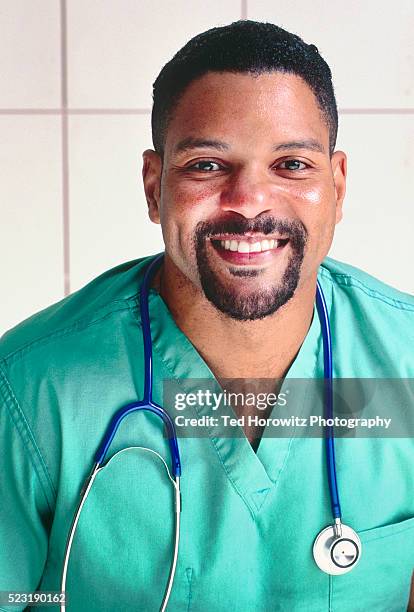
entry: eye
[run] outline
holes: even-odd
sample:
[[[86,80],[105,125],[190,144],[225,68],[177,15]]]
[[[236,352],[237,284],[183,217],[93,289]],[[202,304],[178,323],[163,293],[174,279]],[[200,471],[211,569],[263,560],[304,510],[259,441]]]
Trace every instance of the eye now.
[[[289,159],[291,160],[286,160],[280,163],[277,167],[282,169],[285,170],[294,171],[298,171],[307,169],[308,165],[301,161],[297,159]]]
[[[216,162],[209,160],[205,160],[203,161],[199,161],[189,166],[189,169],[201,171],[206,172],[211,172],[218,171],[223,169],[221,165]]]

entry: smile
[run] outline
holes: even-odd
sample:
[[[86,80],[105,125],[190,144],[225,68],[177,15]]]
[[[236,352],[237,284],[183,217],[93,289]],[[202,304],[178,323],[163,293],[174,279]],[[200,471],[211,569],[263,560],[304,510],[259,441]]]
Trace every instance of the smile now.
[[[211,239],[211,244],[222,259],[235,264],[258,264],[268,260],[280,254],[289,241],[289,238],[273,238],[257,239],[257,237],[246,236],[242,239],[237,239],[233,236],[226,239]]]
[[[220,240],[220,246],[226,250],[242,253],[256,253],[276,249],[284,243],[287,243],[288,239],[281,240],[269,239],[271,240],[265,239],[257,242],[251,243],[244,240],[237,241],[237,240]]]

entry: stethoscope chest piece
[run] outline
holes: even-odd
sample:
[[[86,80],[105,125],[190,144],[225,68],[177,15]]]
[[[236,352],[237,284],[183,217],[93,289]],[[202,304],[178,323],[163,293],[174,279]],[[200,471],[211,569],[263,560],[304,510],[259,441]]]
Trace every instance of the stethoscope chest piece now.
[[[331,575],[340,575],[348,572],[355,567],[359,560],[361,552],[361,542],[355,531],[347,525],[341,524],[342,533],[340,538],[336,533],[334,526],[328,526],[319,533],[315,540],[313,547],[313,556],[316,563],[321,570]]]

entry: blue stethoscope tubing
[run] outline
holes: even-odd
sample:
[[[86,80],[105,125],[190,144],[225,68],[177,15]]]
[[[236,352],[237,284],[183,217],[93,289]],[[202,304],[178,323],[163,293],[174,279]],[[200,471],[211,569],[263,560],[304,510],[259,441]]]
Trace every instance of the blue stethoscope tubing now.
[[[321,325],[323,342],[324,370],[324,398],[325,408],[324,412],[325,418],[330,419],[333,417],[333,385],[332,381],[333,377],[332,340],[327,307],[324,295],[319,280],[317,282],[316,305]],[[330,495],[333,519],[341,519],[341,509],[340,505],[337,481],[335,455],[333,426],[327,426],[325,439],[326,449],[326,459],[328,482]]]
[[[80,493],[80,497],[67,538],[61,580],[61,592],[65,592],[67,573],[72,543],[82,509],[97,473],[105,467],[104,463],[108,450],[121,422],[125,416],[140,410],[150,411],[161,418],[166,428],[170,448],[172,479],[175,490],[174,552],[172,558],[168,580],[160,610],[165,612],[171,592],[174,579],[178,556],[180,529],[181,496],[180,489],[181,465],[178,442],[174,422],[164,409],[152,399],[153,377],[152,343],[149,314],[148,297],[151,280],[163,261],[164,253],[161,253],[152,260],[145,272],[140,293],[140,309],[144,349],[144,392],[142,401],[129,403],[116,412],[112,418],[94,458],[92,469],[85,480]],[[323,529],[315,540],[313,551],[315,561],[322,570],[330,574],[347,573],[359,559],[361,546],[358,536],[350,527],[342,524],[336,471],[333,427],[327,427],[325,444],[327,472],[332,512],[334,524]],[[322,288],[318,279],[316,294],[316,306],[321,325],[323,341],[324,369],[324,413],[327,419],[333,417],[333,386],[332,343],[328,312]],[[61,612],[66,610],[64,602],[61,606]]]
[[[331,575],[340,575],[349,572],[359,561],[361,554],[361,542],[356,532],[350,527],[342,523],[342,516],[338,488],[335,456],[334,433],[333,426],[328,424],[325,428],[325,447],[327,474],[333,520],[333,525],[324,528],[315,539],[313,547],[313,556],[316,563],[321,570]],[[324,376],[324,416],[328,420],[333,418],[333,372],[332,339],[328,311],[323,291],[319,281],[317,279],[316,306],[321,327],[323,342]]]
[[[172,472],[174,477],[181,477],[181,463],[176,433],[174,424],[168,413],[152,400],[153,376],[152,345],[150,327],[148,297],[150,281],[162,262],[163,254],[160,254],[151,262],[146,271],[140,293],[140,306],[144,348],[144,395],[142,401],[134,402],[125,406],[115,413],[111,421],[100,446],[97,451],[95,457],[95,463],[101,465],[104,460],[110,445],[120,424],[124,417],[138,410],[147,410],[154,413],[162,419],[167,429],[167,436],[169,441],[172,465]]]

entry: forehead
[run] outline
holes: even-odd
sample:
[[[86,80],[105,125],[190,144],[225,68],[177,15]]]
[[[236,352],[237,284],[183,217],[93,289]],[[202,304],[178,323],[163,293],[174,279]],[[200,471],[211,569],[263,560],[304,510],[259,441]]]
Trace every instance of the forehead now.
[[[286,139],[318,139],[328,151],[329,145],[329,133],[327,125],[314,94],[309,86],[301,77],[291,74],[276,72],[254,75],[247,73],[209,72],[191,83],[180,98],[174,110],[167,130],[165,150],[172,150],[176,141],[188,137],[203,137],[225,139],[229,143],[248,140],[252,142],[256,140],[264,143],[268,140],[277,141]]]

